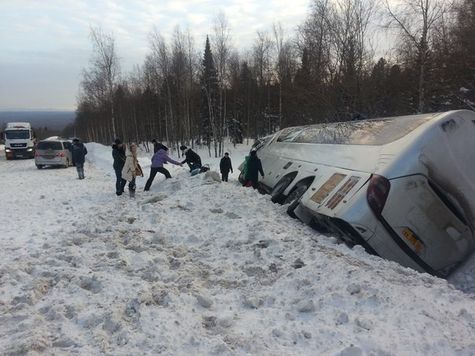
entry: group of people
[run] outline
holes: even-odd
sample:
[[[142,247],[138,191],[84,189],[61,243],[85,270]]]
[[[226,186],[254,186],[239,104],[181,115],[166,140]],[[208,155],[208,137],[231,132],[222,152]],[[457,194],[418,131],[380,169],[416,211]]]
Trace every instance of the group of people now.
[[[120,139],[116,139],[112,146],[113,166],[116,177],[116,194],[119,196],[123,194],[127,181],[130,196],[135,197],[136,183],[135,181],[137,176],[144,176],[142,169],[137,158],[137,145],[134,143],[130,143],[127,151],[126,145],[122,143]],[[156,140],[152,140],[154,151],[151,162],[150,174],[144,187],[144,191],[149,191],[157,172],[163,174],[167,180],[171,178],[171,174],[163,165],[169,163],[180,166],[186,163],[192,175],[203,172],[210,169],[205,164],[203,167],[200,156],[196,152],[184,145],[179,147],[185,160],[181,161],[173,160],[168,154],[168,147]],[[257,188],[259,171],[263,177],[264,175],[260,161],[257,157],[254,149],[245,160],[243,173],[246,179],[245,186],[250,186]],[[228,180],[229,172],[233,173],[232,163],[228,153],[226,152],[220,162],[220,169],[222,181],[227,182]]]

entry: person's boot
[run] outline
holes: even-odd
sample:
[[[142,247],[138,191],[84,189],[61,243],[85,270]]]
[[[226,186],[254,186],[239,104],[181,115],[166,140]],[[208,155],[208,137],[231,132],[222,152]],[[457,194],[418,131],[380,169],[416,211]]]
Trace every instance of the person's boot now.
[[[135,198],[135,191],[133,190],[129,190],[129,197],[131,198]]]

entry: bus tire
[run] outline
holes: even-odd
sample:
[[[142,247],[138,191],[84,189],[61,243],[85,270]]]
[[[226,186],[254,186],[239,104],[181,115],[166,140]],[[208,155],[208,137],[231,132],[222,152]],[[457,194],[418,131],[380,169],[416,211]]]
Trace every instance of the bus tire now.
[[[285,199],[286,198],[284,194],[283,193],[291,183],[295,177],[296,176],[288,175],[283,177],[276,183],[271,192],[271,200],[273,203],[277,203],[281,204]]]
[[[284,204],[290,204],[287,209],[287,214],[293,218],[298,218],[295,214],[295,210],[300,203],[301,198],[310,186],[311,183],[307,182],[302,182],[304,183],[298,183],[290,193],[284,200]]]

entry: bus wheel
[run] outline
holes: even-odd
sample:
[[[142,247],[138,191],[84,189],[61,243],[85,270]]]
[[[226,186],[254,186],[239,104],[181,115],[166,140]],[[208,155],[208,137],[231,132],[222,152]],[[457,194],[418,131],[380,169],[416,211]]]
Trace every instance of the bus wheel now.
[[[284,204],[290,204],[287,209],[287,214],[293,218],[297,218],[297,217],[294,212],[300,202],[301,198],[310,186],[310,183],[305,182],[303,183],[298,183],[296,186],[289,195],[288,195],[284,201]]]
[[[35,166],[39,169],[42,169],[43,167],[43,165],[38,164]]]
[[[285,196],[283,193],[293,180],[295,176],[288,175],[284,177],[279,181],[277,183],[273,188],[271,192],[271,201],[275,203],[281,203],[285,200]]]

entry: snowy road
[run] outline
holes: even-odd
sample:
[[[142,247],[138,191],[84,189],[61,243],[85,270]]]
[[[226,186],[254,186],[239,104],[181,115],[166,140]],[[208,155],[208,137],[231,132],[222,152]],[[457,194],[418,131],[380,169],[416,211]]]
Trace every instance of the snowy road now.
[[[168,166],[174,178],[166,181],[159,175],[148,193],[142,192],[146,177],[139,180],[137,198],[115,197],[109,147],[88,144],[89,156],[85,168],[86,180],[78,180],[74,168],[37,170],[32,160],[6,161],[0,152],[0,224],[0,354],[20,354],[42,352],[46,354],[162,354],[357,355],[475,355],[475,296],[469,273],[460,274],[454,281],[465,293],[447,282],[368,255],[360,248],[350,249],[316,233],[285,214],[285,208],[271,203],[270,198],[238,185],[235,172],[227,185],[201,176],[190,177],[184,168]],[[239,164],[247,148],[230,151],[235,168]],[[147,157],[140,159],[148,175]],[[218,161],[205,159],[215,168]]]

